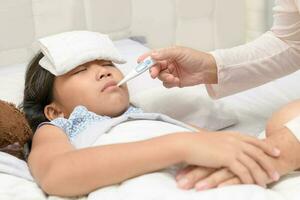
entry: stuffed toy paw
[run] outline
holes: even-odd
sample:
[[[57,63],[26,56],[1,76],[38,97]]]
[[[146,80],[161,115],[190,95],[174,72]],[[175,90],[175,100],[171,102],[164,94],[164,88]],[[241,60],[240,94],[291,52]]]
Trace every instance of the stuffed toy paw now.
[[[31,140],[33,134],[24,115],[14,104],[10,103],[0,100],[0,151],[8,153],[21,159],[25,160],[25,144]]]

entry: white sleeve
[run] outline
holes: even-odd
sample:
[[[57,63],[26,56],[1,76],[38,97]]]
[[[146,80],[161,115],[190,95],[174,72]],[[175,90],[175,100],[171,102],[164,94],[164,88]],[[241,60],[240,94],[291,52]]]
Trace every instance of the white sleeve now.
[[[286,126],[295,136],[298,140],[300,143],[300,116],[299,116],[294,119],[285,124],[285,128]]]
[[[277,0],[276,2],[273,28],[259,38],[247,44],[229,49],[217,50],[212,53],[216,60],[218,71],[218,84],[210,84],[206,85],[207,90],[211,97],[215,98],[219,98],[261,85],[265,83],[296,71],[300,68],[300,14],[298,8],[300,1],[290,0]]]

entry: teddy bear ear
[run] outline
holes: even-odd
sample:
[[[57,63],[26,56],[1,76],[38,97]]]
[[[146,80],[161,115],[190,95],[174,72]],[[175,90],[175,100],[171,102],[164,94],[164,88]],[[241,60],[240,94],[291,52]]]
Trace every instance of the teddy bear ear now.
[[[24,145],[31,140],[33,134],[23,112],[15,106],[15,104],[7,102],[0,100],[0,151],[6,152],[19,158],[23,159],[25,158],[24,153]]]

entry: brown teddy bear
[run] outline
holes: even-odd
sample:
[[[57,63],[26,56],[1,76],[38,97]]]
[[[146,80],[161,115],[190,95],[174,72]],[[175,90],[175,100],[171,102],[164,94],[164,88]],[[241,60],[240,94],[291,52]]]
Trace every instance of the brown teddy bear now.
[[[10,103],[0,100],[0,151],[8,153],[21,159],[25,160],[25,154],[24,147],[27,142],[31,140],[33,134],[30,128],[24,115],[14,104]]]

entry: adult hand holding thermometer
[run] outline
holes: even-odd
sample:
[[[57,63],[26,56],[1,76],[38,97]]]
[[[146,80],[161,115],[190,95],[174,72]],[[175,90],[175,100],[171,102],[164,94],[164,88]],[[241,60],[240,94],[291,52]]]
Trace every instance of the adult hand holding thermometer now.
[[[149,56],[148,56],[140,63],[129,72],[117,85],[118,86],[119,86],[136,77],[140,75],[144,72],[148,70],[150,68],[155,64],[155,61]]]

